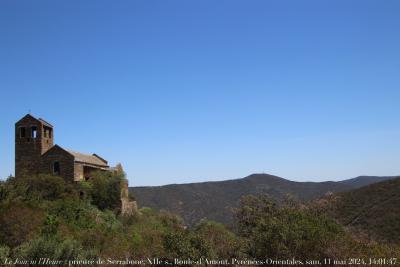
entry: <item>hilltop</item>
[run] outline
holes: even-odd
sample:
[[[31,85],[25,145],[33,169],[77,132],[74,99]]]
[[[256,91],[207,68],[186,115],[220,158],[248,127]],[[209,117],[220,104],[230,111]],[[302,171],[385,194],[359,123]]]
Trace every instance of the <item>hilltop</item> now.
[[[266,174],[253,174],[244,178],[224,181],[181,184],[175,184],[162,186],[144,187],[131,187],[130,191],[137,197],[139,206],[144,206],[153,208],[157,210],[166,210],[178,214],[184,219],[187,224],[192,225],[205,218],[227,224],[232,223],[232,208],[236,207],[240,198],[246,195],[258,195],[262,193],[266,193],[276,200],[281,201],[288,194],[300,201],[308,201],[319,197],[328,192],[341,192],[358,188],[366,184],[374,183],[393,178],[394,177],[385,177],[363,176],[347,180],[336,182],[329,181],[325,182],[297,182],[288,180],[277,176]]]

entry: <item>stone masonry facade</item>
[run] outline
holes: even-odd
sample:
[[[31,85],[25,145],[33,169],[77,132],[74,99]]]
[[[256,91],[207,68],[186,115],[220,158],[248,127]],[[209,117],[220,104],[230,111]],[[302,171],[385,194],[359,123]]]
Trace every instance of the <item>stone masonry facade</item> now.
[[[123,172],[122,166],[119,164],[115,167],[111,168],[106,160],[96,154],[88,154],[67,150],[58,145],[54,145],[54,138],[53,125],[40,118],[38,119],[29,114],[27,114],[15,124],[15,175],[17,178],[25,175],[35,175],[40,173],[56,175],[61,177],[70,182],[77,182],[90,179],[91,173],[96,170],[116,172]],[[122,214],[132,214],[137,210],[136,202],[129,200],[128,193],[128,184],[125,180],[121,185],[121,210]]]

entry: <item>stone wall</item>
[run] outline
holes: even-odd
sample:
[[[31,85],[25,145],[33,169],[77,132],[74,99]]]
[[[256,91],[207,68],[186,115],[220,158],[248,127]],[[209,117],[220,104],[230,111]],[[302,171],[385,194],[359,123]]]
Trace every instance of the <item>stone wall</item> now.
[[[137,211],[137,203],[129,198],[129,191],[128,182],[125,178],[121,183],[121,214],[129,216],[135,214]],[[116,168],[118,173],[119,172],[123,172],[122,166],[119,163]]]
[[[15,124],[15,176],[19,177],[24,174],[30,175],[34,174],[38,174],[41,166],[41,155],[51,148],[53,145],[53,139],[52,128],[48,126],[44,126],[42,122],[30,115],[27,115]],[[47,134],[51,130],[51,135]]]
[[[40,132],[37,132],[36,138],[32,138],[32,127],[36,127],[36,129],[40,129],[41,125],[39,121],[34,118],[30,116],[26,116],[15,124],[15,173],[17,178],[23,174],[37,174],[40,166],[40,159],[42,150],[41,143]]]
[[[137,211],[137,202],[135,201],[130,201],[130,200],[125,198],[121,198],[121,214],[129,216],[135,214]]]
[[[74,181],[80,181],[84,180],[84,168],[83,164],[79,163],[74,163]]]
[[[75,169],[74,158],[73,156],[56,145],[50,150],[45,154],[42,157],[41,169],[41,173],[54,174],[53,168],[55,162],[59,162],[60,170],[59,176],[62,177],[68,181],[74,181],[75,173]]]

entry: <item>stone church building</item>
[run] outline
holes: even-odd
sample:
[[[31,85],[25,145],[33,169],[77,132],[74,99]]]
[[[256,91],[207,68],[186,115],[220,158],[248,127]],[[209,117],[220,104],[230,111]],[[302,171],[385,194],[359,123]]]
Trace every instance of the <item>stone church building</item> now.
[[[15,125],[15,173],[17,178],[25,173],[32,174],[44,173],[57,175],[69,181],[80,181],[90,178],[90,173],[95,170],[114,170],[114,168],[110,168],[107,161],[96,154],[85,154],[73,151],[67,150],[58,145],[54,145],[54,132],[51,124],[40,118],[38,119],[28,114],[18,121]]]
[[[116,167],[111,168],[105,159],[96,154],[85,154],[65,149],[58,145],[54,145],[54,132],[51,124],[40,118],[36,118],[28,114],[15,123],[15,175],[17,178],[26,174],[29,175],[42,173],[56,175],[61,177],[68,181],[73,181],[77,182],[90,179],[91,172],[98,170],[116,172],[123,171],[120,164]],[[136,202],[130,202],[128,198],[128,184],[126,180],[121,186],[121,192],[122,212],[126,213],[131,209],[136,209]]]

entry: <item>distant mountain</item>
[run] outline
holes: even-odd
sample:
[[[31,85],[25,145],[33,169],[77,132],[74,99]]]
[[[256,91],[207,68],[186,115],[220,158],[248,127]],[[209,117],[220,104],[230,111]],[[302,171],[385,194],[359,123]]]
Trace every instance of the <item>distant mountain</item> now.
[[[397,178],[397,176],[360,176],[358,177],[341,181],[339,182],[346,185],[348,185],[354,188],[358,188],[369,185],[370,184],[381,182],[387,180],[394,179],[392,178]]]
[[[140,207],[144,206],[153,208],[157,210],[167,210],[181,215],[188,225],[192,225],[204,218],[228,224],[232,223],[232,208],[236,207],[241,197],[245,195],[266,193],[278,200],[282,200],[287,193],[302,201],[307,201],[323,195],[328,192],[341,192],[357,188],[361,185],[381,181],[382,177],[368,177],[367,179],[360,177],[339,182],[296,182],[287,180],[276,176],[265,174],[255,174],[240,179],[212,182],[194,183],[147,187],[131,187],[130,190],[135,196]]]
[[[329,197],[326,197],[316,201],[324,204],[329,214],[339,222],[353,231],[360,232],[378,240],[383,240],[393,242],[400,243],[400,178],[397,178],[373,184],[346,192],[339,193],[330,197],[329,201],[322,201]]]

